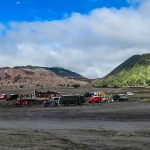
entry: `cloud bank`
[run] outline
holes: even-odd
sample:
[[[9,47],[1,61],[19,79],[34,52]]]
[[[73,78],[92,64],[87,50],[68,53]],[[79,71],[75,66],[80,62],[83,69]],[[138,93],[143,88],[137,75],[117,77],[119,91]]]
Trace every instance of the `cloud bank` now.
[[[78,13],[73,13],[70,18],[64,17],[64,20],[45,21],[41,22],[38,21],[34,22],[10,22],[6,24],[0,23],[0,67],[8,66],[12,67],[20,65],[34,65],[50,67],[62,67],[78,73],[86,77],[91,78],[96,78],[105,76],[107,74],[121,63],[133,55],[146,53],[150,53],[150,29],[149,31],[150,23],[150,8],[150,2],[146,1],[142,2],[137,0],[136,2],[140,3],[139,7],[135,8],[133,7],[117,9],[113,8],[102,8],[93,10],[87,15],[82,15]],[[128,1],[134,3],[135,1]]]

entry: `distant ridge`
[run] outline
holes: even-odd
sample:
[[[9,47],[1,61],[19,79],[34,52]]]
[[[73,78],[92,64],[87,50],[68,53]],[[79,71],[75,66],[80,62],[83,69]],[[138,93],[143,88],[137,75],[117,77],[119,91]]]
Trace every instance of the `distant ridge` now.
[[[117,67],[108,74],[101,80],[98,81],[94,84],[97,86],[150,86],[150,53],[146,54],[140,55],[135,55],[131,57]]]
[[[52,87],[68,87],[68,88],[84,86],[89,83],[89,80],[84,79],[70,78],[65,76],[65,77],[58,75],[55,73],[49,70],[43,69],[45,68],[33,67],[31,70],[29,66],[27,68],[15,67],[17,68],[5,67],[0,68],[0,90],[17,90],[40,89]]]
[[[21,68],[32,69],[36,69],[41,68],[46,70],[51,71],[57,74],[58,75],[65,77],[73,78],[80,79],[84,79],[86,78],[81,75],[66,69],[59,67],[50,67],[52,68],[48,67],[44,67],[36,66],[26,65],[28,66],[17,66],[13,68],[17,69]]]
[[[52,68],[45,67],[41,67],[47,70],[49,70],[53,72],[54,72],[59,75],[68,77],[73,78],[86,78],[84,77],[83,76],[79,74],[66,69],[58,67],[50,67]]]

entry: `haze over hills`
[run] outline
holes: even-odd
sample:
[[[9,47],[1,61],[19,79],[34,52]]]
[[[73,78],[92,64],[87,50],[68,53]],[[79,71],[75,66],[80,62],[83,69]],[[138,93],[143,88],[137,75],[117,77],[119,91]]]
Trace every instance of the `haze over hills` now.
[[[101,80],[98,81],[93,85],[98,86],[150,86],[150,55],[149,53],[147,54],[139,55],[135,55],[131,57],[117,67],[107,75]]]

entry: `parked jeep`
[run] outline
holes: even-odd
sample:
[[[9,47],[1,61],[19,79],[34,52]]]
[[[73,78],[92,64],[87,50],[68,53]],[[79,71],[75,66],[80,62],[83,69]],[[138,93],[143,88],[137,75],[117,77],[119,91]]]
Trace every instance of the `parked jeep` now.
[[[117,94],[119,95],[115,95],[112,97],[112,101],[124,101],[128,100],[125,94]]]
[[[102,98],[101,96],[91,96],[89,99],[89,103],[101,103],[103,99]]]
[[[14,102],[14,105],[19,106],[27,106],[29,104],[29,100],[22,100]]]
[[[14,100],[18,100],[16,99],[20,96],[17,94],[11,94],[5,99],[9,101]]]
[[[0,96],[0,100],[3,100],[7,98],[7,94],[1,94]]]

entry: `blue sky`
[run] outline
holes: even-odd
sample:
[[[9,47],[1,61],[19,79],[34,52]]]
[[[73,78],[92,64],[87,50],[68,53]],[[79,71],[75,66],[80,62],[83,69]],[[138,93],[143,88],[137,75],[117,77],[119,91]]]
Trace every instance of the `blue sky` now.
[[[146,53],[150,53],[150,33],[149,29],[150,25],[150,0],[17,0],[0,0],[0,7],[0,67],[10,66],[9,67],[29,65],[48,67],[62,67],[78,73],[88,78],[99,78],[104,76],[107,74],[121,63],[133,55]]]
[[[42,21],[47,20],[60,20],[71,16],[72,13],[77,12],[81,14],[88,14],[91,10],[104,7],[110,8],[113,7],[119,9],[122,7],[128,7],[131,5],[125,0],[17,0],[19,1],[13,0],[9,0],[9,2],[6,0],[1,0],[0,5],[0,10],[4,13],[0,13],[0,19],[2,22],[15,21],[34,21],[38,20]]]

